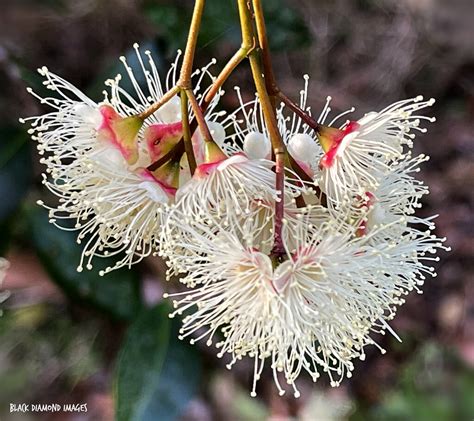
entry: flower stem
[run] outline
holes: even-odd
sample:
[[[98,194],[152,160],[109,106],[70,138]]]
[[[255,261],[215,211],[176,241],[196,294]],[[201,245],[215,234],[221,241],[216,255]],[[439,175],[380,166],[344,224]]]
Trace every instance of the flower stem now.
[[[321,126],[317,122],[316,120],[303,110],[294,102],[282,92],[279,89],[276,94],[281,100],[284,103],[310,127],[317,132],[319,131]]]
[[[136,116],[142,120],[144,120],[149,117],[155,112],[162,106],[165,104],[174,96],[179,92],[179,87],[175,86],[172,88],[163,95],[158,101],[153,104],[148,108],[141,113]]]
[[[253,49],[249,55],[250,65],[255,85],[262,109],[264,119],[272,145],[273,151],[275,157],[276,189],[278,193],[278,199],[275,204],[274,245],[271,253],[275,258],[280,259],[285,255],[285,249],[283,243],[282,232],[284,213],[284,189],[285,167],[285,159],[286,149],[278,129],[278,126],[272,102],[268,94],[260,62],[260,57],[259,50]],[[253,45],[255,41],[254,31],[250,13],[249,5],[247,0],[238,0],[239,12],[242,33],[243,45]]]
[[[194,154],[191,136],[191,132],[189,123],[188,96],[186,90],[182,89],[180,93],[181,101],[181,106],[182,120],[183,130],[184,146],[187,157],[190,171],[193,176],[196,168],[196,160]]]
[[[203,111],[200,106],[192,90],[188,89],[186,92],[188,98],[194,113],[196,121],[203,138],[205,142],[213,141],[213,139],[205,119]]]
[[[150,116],[166,103],[174,96],[179,93],[181,89],[191,89],[191,78],[197,41],[205,2],[205,0],[196,0],[194,8],[187,41],[180,73],[179,79],[174,87],[173,87],[162,96],[162,98],[153,104],[143,112],[137,115],[140,119],[144,120]]]
[[[195,3],[186,46],[183,58],[180,75],[177,85],[182,88],[190,88],[191,82],[191,78],[197,41],[202,17],[205,1],[206,0],[196,0]]]
[[[266,88],[269,95],[274,97],[279,91],[273,70],[267,36],[263,10],[263,8],[260,0],[252,0],[253,7],[259,44],[262,54],[262,61],[265,77]]]
[[[232,57],[227,63],[212,84],[210,89],[206,95],[202,106],[203,112],[205,110],[225,82],[238,65],[246,58],[254,46],[248,46],[243,44],[235,53]]]

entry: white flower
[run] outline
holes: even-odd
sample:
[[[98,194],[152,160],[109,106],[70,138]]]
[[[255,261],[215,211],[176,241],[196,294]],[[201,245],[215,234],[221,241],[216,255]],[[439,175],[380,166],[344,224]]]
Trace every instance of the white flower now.
[[[340,208],[348,204],[351,198],[376,189],[381,179],[387,175],[393,162],[402,158],[404,153],[403,146],[411,147],[414,134],[410,130],[426,131],[418,126],[421,120],[433,121],[435,119],[415,114],[418,110],[432,105],[434,100],[423,101],[421,96],[395,103],[378,113],[370,113],[358,121],[351,121],[344,124],[340,130],[331,128],[323,128],[317,133],[326,152],[320,162],[321,172],[317,175],[316,179],[328,199],[328,203],[330,207]]]
[[[105,100],[99,104],[92,101],[79,90],[43,67],[40,72],[45,78],[45,86],[56,93],[52,97],[43,98],[30,90],[41,102],[53,108],[51,112],[40,116],[23,119],[31,124],[30,132],[33,139],[37,140],[39,153],[45,157],[40,160],[46,167],[42,183],[60,199],[57,206],[48,206],[51,222],[61,227],[63,220],[73,220],[74,226],[64,224],[64,229],[79,230],[78,241],[84,244],[82,258],[77,270],[82,270],[84,265],[90,270],[94,256],[114,256],[117,261],[113,268],[132,265],[154,251],[163,213],[174,200],[178,180],[179,164],[171,162],[153,172],[144,169],[160,155],[153,142],[143,138],[144,131],[160,124],[162,137],[181,138],[181,121],[173,121],[179,118],[175,97],[161,112],[157,112],[144,122],[135,116],[163,97],[163,89],[157,69],[149,51],[144,52],[148,59],[146,64],[136,44],[136,56],[140,66],[140,75],[135,75],[125,58],[121,57],[134,92],[126,92],[121,85],[122,75],[106,82],[110,89],[110,96],[105,92]],[[165,90],[175,84],[179,54],[168,73]],[[209,73],[206,67],[195,73],[197,87]],[[211,105],[211,112],[220,94],[219,94]]]
[[[415,215],[415,211],[421,207],[420,199],[429,192],[428,187],[424,185],[422,181],[415,179],[412,174],[419,172],[419,165],[430,158],[423,154],[412,158],[410,152],[401,160],[396,162],[389,168],[389,172],[381,179],[377,188],[373,191],[367,191],[353,207],[354,212],[363,214],[357,234],[363,235],[381,226],[388,225],[386,229],[379,231],[376,236],[372,237],[373,241],[382,241],[397,238],[409,229],[406,224],[423,224],[428,227],[433,228],[432,218],[420,218]],[[380,235],[387,236],[380,239]],[[393,224],[396,220],[399,223]]]
[[[212,233],[216,226],[229,227],[233,229],[242,225],[244,220],[252,218],[254,213],[258,211],[258,205],[259,201],[274,202],[278,196],[275,187],[275,175],[272,170],[273,162],[265,160],[251,160],[242,154],[237,154],[227,159],[221,152],[217,150],[217,157],[210,162],[199,165],[191,179],[178,190],[176,197],[176,204],[170,212],[167,223],[162,232],[161,247],[161,254],[174,261],[193,247],[195,235],[189,233],[188,226],[197,231],[209,226]],[[218,148],[215,144],[212,148]]]
[[[54,110],[46,114],[36,117],[20,119],[21,123],[28,122],[31,126],[28,131],[32,138],[38,141],[38,151],[40,155],[48,155],[40,161],[47,166],[47,172],[54,173],[55,169],[60,169],[63,161],[74,159],[97,146],[97,131],[102,123],[103,119],[99,109],[99,105],[90,99],[68,82],[56,75],[50,73],[47,68],[43,67],[37,71],[46,79],[43,83],[47,89],[57,92],[56,96],[44,98],[35,93],[30,87],[27,91],[40,100],[41,104],[45,104]]]
[[[312,225],[307,214],[300,219],[299,226],[292,226],[292,235],[285,235],[285,246],[289,259],[278,265],[259,249],[255,241],[243,241],[231,230],[198,234],[193,256],[187,256],[188,275],[182,281],[192,289],[174,296],[179,297],[174,303],[176,310],[172,315],[186,312],[180,337],[192,336],[192,342],[206,337],[209,346],[215,343],[221,357],[228,352],[232,358],[229,367],[242,358],[247,356],[254,359],[254,373],[253,396],[266,360],[270,363],[278,390],[284,393],[280,377],[293,387],[295,396],[300,396],[295,382],[303,370],[309,373],[315,382],[320,376],[320,371],[326,372],[333,386],[338,386],[344,377],[351,377],[354,367],[352,359],[365,359],[364,346],[371,344],[383,351],[370,336],[371,332],[382,333],[387,329],[398,338],[387,322],[394,317],[397,306],[403,304],[403,296],[414,290],[418,290],[427,275],[435,276],[428,262],[438,259],[430,256],[443,246],[444,239],[438,239],[429,232],[408,233],[393,241],[372,245],[366,238],[376,234],[376,230],[362,238],[358,238],[343,225],[333,221]],[[224,336],[223,340],[215,339],[219,330]]]
[[[78,176],[65,183],[58,179],[57,184],[44,182],[51,191],[60,197],[60,204],[55,208],[47,207],[42,201],[38,202],[49,210],[50,222],[63,229],[68,229],[68,224],[63,225],[63,219],[75,219],[75,225],[70,229],[79,230],[77,242],[84,245],[81,259],[77,270],[82,271],[84,264],[87,269],[92,269],[92,259],[96,256],[117,256],[115,265],[99,273],[102,275],[114,269],[133,264],[152,253],[156,247],[157,233],[162,222],[163,205],[173,200],[175,189],[154,177],[152,173],[144,169],[132,172],[125,168],[121,171],[117,169],[112,173],[112,169],[100,171],[96,166],[90,173],[84,171],[70,174]]]
[[[279,340],[278,330],[279,299],[272,282],[272,263],[268,256],[251,247],[244,246],[237,237],[228,232],[220,232],[219,234],[206,238],[201,238],[201,256],[196,258],[194,264],[189,264],[189,274],[183,282],[189,285],[193,285],[199,282],[199,287],[181,294],[174,294],[176,311],[170,315],[181,314],[191,308],[196,310],[191,314],[184,317],[180,334],[180,338],[192,336],[191,343],[206,337],[208,347],[214,343],[219,350],[218,357],[230,352],[232,359],[229,368],[238,360],[245,356],[253,358],[255,363],[252,395],[255,395],[256,383],[263,369],[265,358],[272,355],[272,349]],[[220,339],[218,331],[223,334],[224,340]]]

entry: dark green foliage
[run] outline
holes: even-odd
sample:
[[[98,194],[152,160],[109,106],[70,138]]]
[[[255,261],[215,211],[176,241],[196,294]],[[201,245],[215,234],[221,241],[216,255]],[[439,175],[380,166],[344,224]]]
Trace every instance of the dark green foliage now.
[[[197,351],[188,344],[177,339],[177,325],[171,322],[168,316],[169,307],[167,303],[162,303],[156,307],[144,310],[133,323],[129,329],[118,359],[115,375],[115,385],[116,417],[118,421],[150,421],[155,420],[166,421],[176,419],[182,412],[188,402],[197,391],[200,377],[200,360]]]
[[[29,210],[27,214],[31,229],[31,240],[44,266],[52,278],[72,299],[92,305],[119,319],[130,319],[136,314],[141,305],[139,294],[139,279],[135,271],[126,268],[114,271],[102,277],[99,276],[99,271],[114,262],[107,258],[96,260],[93,270],[78,273],[76,269],[81,257],[82,247],[75,242],[76,233],[59,229],[48,222],[47,212],[38,208]]]

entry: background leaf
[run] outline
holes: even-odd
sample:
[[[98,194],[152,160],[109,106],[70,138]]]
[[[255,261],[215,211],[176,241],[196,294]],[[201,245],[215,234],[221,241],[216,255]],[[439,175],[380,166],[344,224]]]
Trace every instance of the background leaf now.
[[[155,420],[166,421],[175,420],[183,411],[189,401],[197,391],[201,372],[200,360],[197,350],[186,343],[177,339],[178,323],[172,322],[168,319],[169,306],[166,302],[142,312],[130,327],[124,344],[120,353],[115,375],[116,416],[118,421],[150,421]]]
[[[28,190],[32,175],[31,167],[32,169],[30,150],[30,145],[28,141],[28,136],[24,128],[12,126],[4,126],[0,128],[0,229],[2,234],[0,237],[0,252],[2,256],[6,248],[12,224],[13,224],[12,217]]]
[[[105,311],[114,317],[120,319],[131,319],[137,312],[141,305],[139,290],[139,279],[135,271],[126,268],[114,271],[102,277],[98,275],[99,271],[112,264],[113,260],[109,259],[97,259],[92,270],[79,273],[76,270],[81,254],[81,246],[76,243],[76,233],[59,229],[48,222],[48,216],[46,210],[35,208],[26,212],[30,227],[33,244],[44,266],[54,281],[70,296],[77,300],[86,302]]]

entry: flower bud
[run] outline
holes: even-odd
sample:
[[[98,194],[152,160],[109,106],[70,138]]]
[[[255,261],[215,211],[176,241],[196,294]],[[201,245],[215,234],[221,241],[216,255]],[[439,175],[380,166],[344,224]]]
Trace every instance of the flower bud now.
[[[245,153],[249,158],[254,159],[263,159],[268,158],[271,152],[271,145],[269,140],[263,133],[256,131],[250,131],[245,137],[243,143],[243,149]]]
[[[215,142],[209,141],[211,142],[205,142],[204,149],[204,157],[205,163],[216,163],[221,161],[227,159],[227,157],[220,148]]]
[[[339,144],[345,135],[344,131],[333,127],[325,126],[320,125],[317,132],[317,136],[320,143],[325,153],[327,153],[333,148]]]
[[[175,96],[168,101],[159,108],[154,114],[161,122],[169,124],[172,123],[180,122],[182,118],[181,111],[181,103],[179,97]]]
[[[155,180],[158,181],[168,194],[174,195],[176,191],[179,186],[180,166],[180,162],[170,160],[159,168],[151,172]]]
[[[297,133],[290,138],[288,144],[288,150],[295,160],[303,162],[307,164],[311,164],[317,157],[319,153],[319,148],[314,139],[309,135],[305,133]]]
[[[226,136],[226,134],[225,129],[223,125],[217,122],[208,121],[207,124],[213,139],[219,146],[223,144],[225,140]]]

